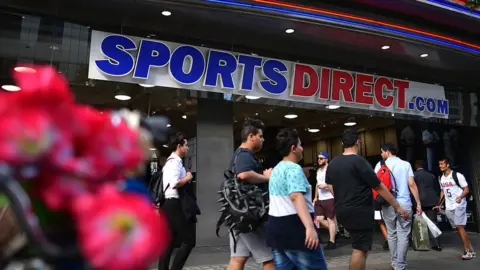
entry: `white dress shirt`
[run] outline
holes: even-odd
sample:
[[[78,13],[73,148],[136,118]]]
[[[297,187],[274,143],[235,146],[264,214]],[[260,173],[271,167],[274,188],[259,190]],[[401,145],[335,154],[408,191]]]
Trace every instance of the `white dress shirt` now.
[[[163,174],[163,188],[165,191],[165,198],[168,199],[175,198],[179,198],[177,189],[174,189],[179,180],[186,176],[186,171],[182,163],[182,159],[176,154],[172,153],[167,160],[162,170]]]

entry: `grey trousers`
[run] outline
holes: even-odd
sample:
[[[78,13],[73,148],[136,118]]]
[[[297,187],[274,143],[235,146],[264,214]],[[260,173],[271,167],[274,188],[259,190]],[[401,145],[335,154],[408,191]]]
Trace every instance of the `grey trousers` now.
[[[389,206],[383,206],[382,210],[383,218],[387,228],[388,234],[388,239],[389,247],[391,255],[392,263],[396,268],[398,270],[403,270],[407,269],[407,263],[406,261],[409,244],[409,237],[411,232],[412,212],[412,205],[401,205],[409,214],[408,220],[404,220],[400,215],[396,213],[393,207]]]

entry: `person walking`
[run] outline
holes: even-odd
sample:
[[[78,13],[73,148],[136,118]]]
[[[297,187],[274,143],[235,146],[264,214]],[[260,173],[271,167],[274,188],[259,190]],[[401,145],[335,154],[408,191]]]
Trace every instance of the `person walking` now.
[[[196,243],[195,234],[195,220],[186,217],[180,202],[181,198],[178,190],[192,181],[192,174],[184,169],[182,160],[187,154],[189,149],[186,137],[183,133],[178,133],[171,138],[170,145],[172,152],[168,158],[163,168],[163,188],[165,197],[165,201],[161,207],[167,216],[172,236],[172,243],[163,257],[158,261],[158,270],[182,270],[190,254]],[[180,244],[171,267],[170,266],[170,257],[172,256],[173,250],[176,244]]]
[[[382,215],[387,228],[389,248],[391,253],[392,267],[397,270],[403,270],[407,269],[407,265],[406,258],[409,245],[409,237],[411,232],[412,214],[412,208],[411,193],[417,204],[417,214],[422,214],[422,206],[419,198],[418,189],[414,179],[413,171],[410,163],[401,159],[396,156],[398,151],[397,147],[391,143],[385,143],[380,147],[381,151],[381,155],[392,176],[392,187],[395,192],[395,197],[398,202],[407,213],[407,217],[401,217],[391,205],[382,205]],[[382,168],[380,161],[375,168],[376,173]]]
[[[463,243],[464,249],[464,253],[461,258],[464,260],[470,260],[476,257],[476,253],[473,248],[470,242],[469,237],[465,229],[465,226],[467,222],[466,207],[467,209],[467,202],[466,198],[469,193],[469,188],[465,177],[460,173],[453,171],[450,167],[450,160],[447,158],[442,158],[439,162],[439,167],[442,172],[440,183],[442,190],[439,203],[432,209],[439,210],[444,198],[445,200],[445,206],[447,218],[452,226],[456,228]]]
[[[277,136],[277,149],[283,158],[281,162],[274,168],[270,177],[269,186],[270,199],[269,216],[269,221],[267,227],[267,244],[273,248],[274,261],[276,270],[289,270],[293,269],[316,270],[326,270],[327,266],[323,251],[319,244],[319,240],[313,220],[314,216],[314,209],[311,197],[311,186],[305,176],[301,167],[297,163],[303,159],[303,149],[298,133],[295,129],[287,128],[280,131]]]
[[[328,188],[328,186],[325,181],[325,178],[328,165],[329,155],[325,152],[323,152],[318,155],[318,163],[319,167],[317,171],[317,182],[315,190],[314,206],[316,219],[319,224],[329,230],[329,241],[324,248],[326,250],[332,250],[336,248],[335,239],[336,234],[337,230],[336,228],[334,199],[333,195]]]
[[[268,183],[272,169],[263,170],[260,164],[255,157],[255,153],[261,150],[264,141],[263,132],[265,126],[261,120],[248,118],[244,122],[241,134],[242,143],[233,155],[230,167],[233,167],[238,179],[249,184],[257,185],[265,191],[268,191]],[[271,248],[267,246],[265,238],[265,233],[263,228],[249,233],[240,233],[235,239],[230,234],[230,243],[231,257],[227,270],[242,270],[251,255],[256,262],[263,265],[263,269],[270,270],[274,269],[273,257]]]
[[[422,160],[417,160],[415,163],[414,179],[417,185],[420,199],[422,207],[422,211],[425,212],[426,216],[433,222],[438,226],[437,221],[437,212],[433,209],[439,201],[440,197],[440,186],[438,181],[436,177],[431,173],[425,169],[425,162]],[[429,230],[430,238],[430,242],[434,250],[440,251],[442,250],[439,237],[435,239]]]
[[[334,194],[335,206],[338,221],[349,231],[353,249],[350,261],[350,270],[364,270],[366,267],[366,261],[368,253],[372,247],[374,227],[374,210],[372,189],[374,189],[392,206],[401,217],[407,218],[408,214],[393,197],[389,190],[380,181],[374,172],[367,160],[358,154],[360,146],[359,136],[357,130],[351,128],[344,131],[342,138],[344,150],[343,154],[332,159],[327,169],[326,176],[326,182],[329,186],[330,191]]]

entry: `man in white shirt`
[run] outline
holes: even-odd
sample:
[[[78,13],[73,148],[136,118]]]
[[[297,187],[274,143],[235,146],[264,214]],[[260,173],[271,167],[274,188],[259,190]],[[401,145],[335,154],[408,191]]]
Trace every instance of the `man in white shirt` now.
[[[336,230],[334,198],[333,194],[329,190],[325,180],[328,163],[329,155],[325,152],[321,152],[318,156],[318,162],[319,168],[317,171],[317,182],[315,192],[314,204],[315,208],[315,215],[318,222],[322,225],[329,230],[329,241],[324,250],[331,250],[336,248],[335,240]]]
[[[168,219],[172,236],[172,243],[164,257],[158,262],[158,270],[181,270],[195,245],[195,222],[186,218],[182,210],[178,189],[191,182],[192,178],[192,174],[186,171],[183,165],[182,160],[186,155],[188,151],[188,144],[185,135],[181,133],[178,133],[171,138],[170,145],[172,152],[168,158],[163,168],[163,189],[165,196],[165,201],[162,208]],[[182,243],[179,247],[172,265],[170,269],[170,258],[172,254],[175,243]]]
[[[439,209],[445,198],[446,215],[452,227],[456,227],[464,246],[464,253],[462,257],[463,260],[469,260],[475,258],[476,254],[469,240],[468,234],[466,232],[464,227],[467,222],[467,217],[466,212],[467,202],[466,197],[469,193],[468,183],[463,175],[457,172],[452,171],[450,167],[450,161],[448,158],[444,158],[439,161],[439,166],[442,173],[440,184],[442,190],[440,196],[440,203],[433,209]],[[457,182],[455,178],[457,178]]]

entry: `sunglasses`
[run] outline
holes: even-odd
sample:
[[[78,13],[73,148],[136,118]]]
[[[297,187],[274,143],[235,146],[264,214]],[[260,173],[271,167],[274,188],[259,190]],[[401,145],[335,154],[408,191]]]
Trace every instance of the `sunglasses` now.
[[[321,157],[317,158],[320,160],[325,160],[327,158]]]

